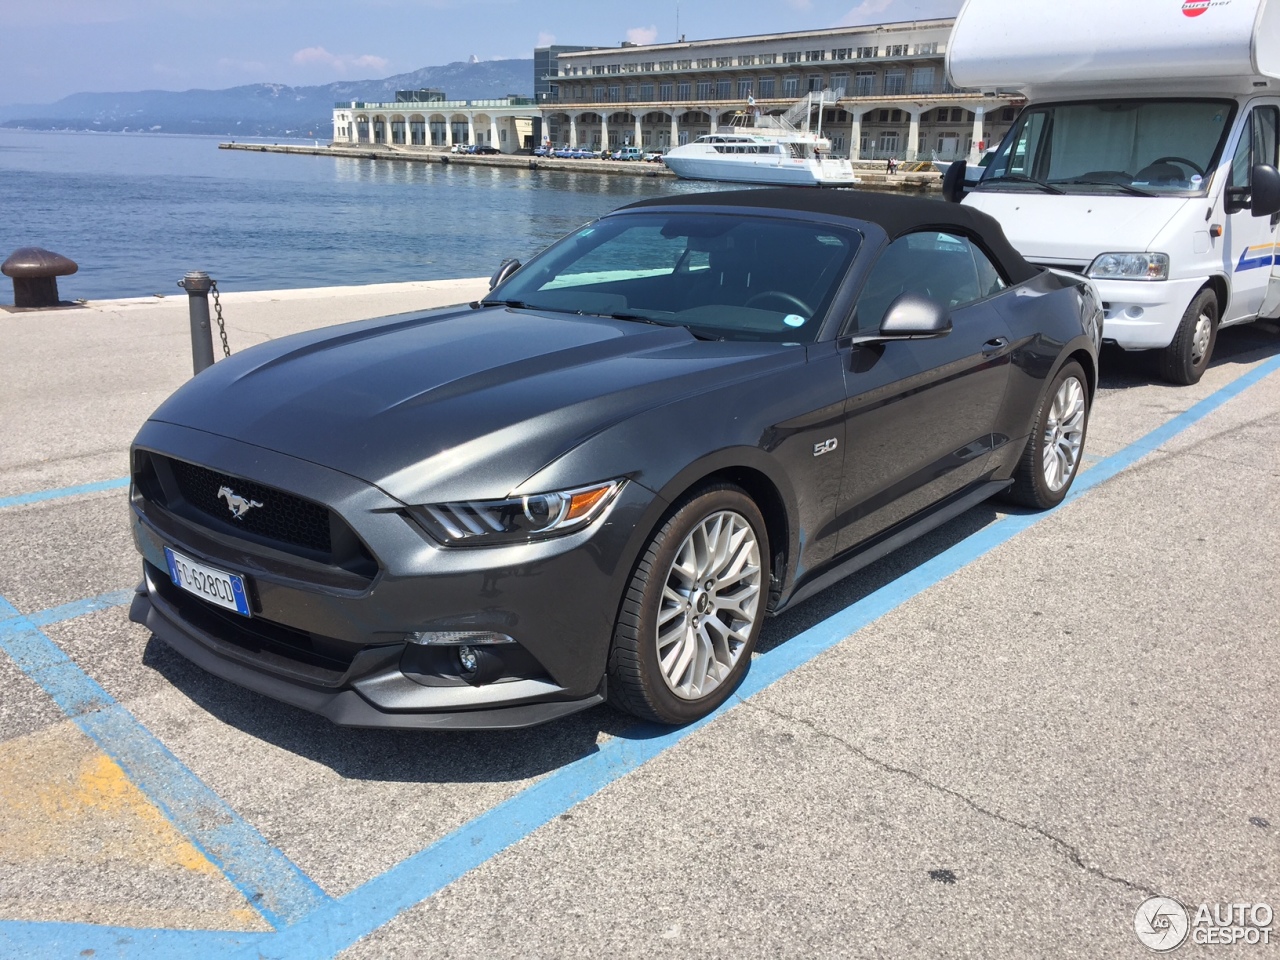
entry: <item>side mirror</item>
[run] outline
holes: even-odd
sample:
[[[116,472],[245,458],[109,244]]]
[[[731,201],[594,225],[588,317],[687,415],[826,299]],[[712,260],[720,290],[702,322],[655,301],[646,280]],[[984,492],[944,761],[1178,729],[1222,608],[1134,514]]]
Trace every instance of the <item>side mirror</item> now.
[[[954,203],[959,203],[967,193],[965,178],[967,164],[965,160],[958,160],[951,163],[945,171],[942,182],[942,193],[945,200]]]
[[[880,326],[879,337],[883,339],[930,339],[945,336],[952,330],[952,323],[948,309],[936,300],[913,293],[902,293],[890,303]]]
[[[490,279],[489,284],[489,289],[492,290],[519,269],[522,265],[518,259],[510,258],[502,261],[497,269]]]
[[[1257,164],[1251,169],[1251,195],[1250,209],[1253,217],[1270,216],[1280,212],[1280,172],[1273,165]]]

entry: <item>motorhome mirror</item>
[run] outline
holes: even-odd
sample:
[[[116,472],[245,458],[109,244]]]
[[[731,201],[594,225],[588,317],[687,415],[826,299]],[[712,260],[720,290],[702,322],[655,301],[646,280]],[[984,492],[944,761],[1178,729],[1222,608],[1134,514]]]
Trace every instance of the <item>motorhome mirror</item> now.
[[[1252,167],[1251,182],[1251,196],[1250,209],[1253,217],[1271,216],[1280,212],[1280,173],[1275,166],[1259,164]]]
[[[959,203],[967,193],[965,179],[967,165],[965,160],[956,160],[947,167],[942,183],[942,191],[944,199],[949,202]]]

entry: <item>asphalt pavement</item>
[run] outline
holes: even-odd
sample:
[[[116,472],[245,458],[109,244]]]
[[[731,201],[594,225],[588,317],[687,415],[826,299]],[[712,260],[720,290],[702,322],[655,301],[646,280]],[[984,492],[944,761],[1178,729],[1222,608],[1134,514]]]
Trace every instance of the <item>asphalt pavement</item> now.
[[[1213,366],[1194,388],[1155,383],[1144,358],[1108,350],[1077,489],[1061,509],[1035,515],[988,503],[766,624],[747,683],[719,715],[684,731],[644,727],[606,705],[533,730],[494,734],[351,731],[208,676],[127,619],[125,604],[139,575],[123,485],[129,440],[150,411],[190,375],[185,296],[0,315],[0,956],[541,957],[1148,957],[1133,927],[1140,904],[1158,893],[1186,904],[1280,904],[1280,769],[1277,647],[1280,640],[1280,326],[1267,322],[1221,331]],[[223,296],[232,350],[316,325],[470,300],[486,287],[473,280]],[[1179,954],[1275,956],[1277,945],[1185,945]]]

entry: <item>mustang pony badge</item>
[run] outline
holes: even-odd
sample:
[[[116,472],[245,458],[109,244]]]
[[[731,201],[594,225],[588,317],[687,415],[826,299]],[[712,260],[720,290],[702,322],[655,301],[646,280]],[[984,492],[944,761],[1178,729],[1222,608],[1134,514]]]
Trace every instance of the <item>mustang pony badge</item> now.
[[[241,519],[250,509],[263,507],[263,503],[253,500],[249,500],[242,496],[233,492],[228,486],[222,486],[219,490],[217,496],[226,500],[228,508],[236,519]]]

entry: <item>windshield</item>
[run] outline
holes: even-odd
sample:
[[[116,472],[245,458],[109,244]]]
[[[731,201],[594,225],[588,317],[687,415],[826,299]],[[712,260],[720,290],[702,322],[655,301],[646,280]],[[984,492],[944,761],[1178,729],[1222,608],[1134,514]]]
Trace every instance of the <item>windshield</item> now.
[[[738,213],[644,212],[609,216],[577,231],[553,245],[489,294],[483,302],[533,309],[598,315],[631,321],[686,327],[703,338],[806,343],[815,340],[824,314],[861,240],[855,231],[814,223]]]
[[[1205,192],[1235,114],[1236,103],[1226,100],[1161,100],[1115,100],[1037,105],[1024,111],[988,166],[977,189],[1066,193],[1114,193],[1144,196],[1193,195]]]

